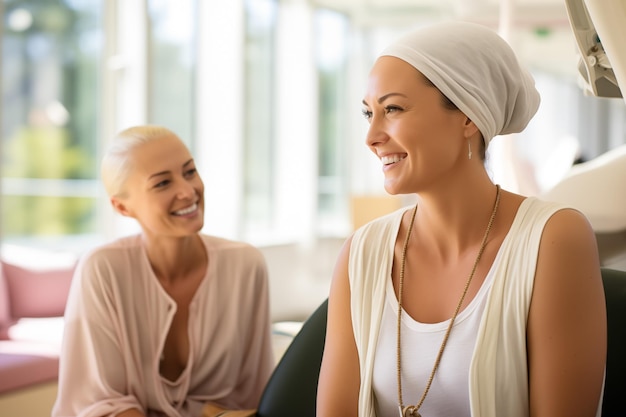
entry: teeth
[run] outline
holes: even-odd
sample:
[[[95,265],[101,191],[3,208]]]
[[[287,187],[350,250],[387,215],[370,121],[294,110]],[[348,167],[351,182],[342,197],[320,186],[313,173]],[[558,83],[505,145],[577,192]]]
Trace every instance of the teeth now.
[[[384,165],[387,165],[398,162],[405,158],[407,156],[405,155],[399,155],[395,155],[385,156],[381,157],[381,160]]]
[[[174,212],[175,215],[185,215],[195,211],[196,209],[197,211],[198,206],[195,202],[193,205],[188,207]]]

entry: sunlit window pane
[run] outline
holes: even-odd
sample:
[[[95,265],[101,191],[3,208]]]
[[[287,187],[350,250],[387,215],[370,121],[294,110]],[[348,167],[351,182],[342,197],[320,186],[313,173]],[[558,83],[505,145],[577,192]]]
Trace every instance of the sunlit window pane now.
[[[96,233],[96,203],[99,188],[96,158],[98,135],[99,69],[102,46],[101,25],[101,1],[52,1],[42,0],[16,1],[4,0],[4,30],[2,37],[2,229],[4,241],[27,240],[34,242],[45,236],[68,236]]]
[[[26,237],[35,235],[39,237],[58,236],[68,234],[82,234],[86,230],[94,230],[96,223],[94,216],[95,210],[93,198],[42,196],[6,196],[3,201],[7,213],[11,213],[10,220],[4,223],[4,234],[13,241],[20,240]]]
[[[333,233],[337,230],[341,230],[347,219],[347,159],[345,150],[348,142],[345,112],[346,108],[345,101],[347,94],[347,58],[348,20],[345,15],[327,10],[319,10],[315,16],[315,45],[316,59],[319,81],[319,133],[318,150],[319,154],[318,165],[319,176],[318,181],[318,233],[322,234]]]
[[[196,114],[194,105],[195,97],[194,79],[196,62],[196,26],[197,6],[196,1],[162,0],[148,0],[150,24],[150,63],[148,67],[150,84],[149,95],[149,122],[166,126],[178,134],[188,145],[193,146],[192,141],[194,129],[194,122]]]
[[[245,230],[250,233],[266,231],[272,227],[274,170],[273,157],[275,150],[273,139],[275,134],[274,111],[275,67],[275,26],[277,15],[277,2],[273,0],[246,0],[245,5],[246,12],[245,77],[245,85],[244,164],[244,208]]]

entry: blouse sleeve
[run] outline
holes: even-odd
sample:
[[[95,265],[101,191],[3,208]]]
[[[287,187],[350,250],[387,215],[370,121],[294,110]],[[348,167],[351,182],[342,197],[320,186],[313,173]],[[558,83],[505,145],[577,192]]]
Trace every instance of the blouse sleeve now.
[[[275,361],[272,348],[268,280],[268,274],[266,265],[261,253],[255,249],[251,248],[257,256],[249,256],[251,267],[250,275],[253,281],[243,297],[248,299],[241,301],[250,306],[247,318],[243,317],[248,323],[243,325],[248,327],[248,338],[239,378],[239,388],[242,398],[247,398],[245,408],[257,408],[264,388],[275,365]]]
[[[60,360],[58,394],[52,413],[52,417],[67,417],[112,416],[130,408],[143,409],[137,397],[127,394],[127,372],[125,368],[124,354],[119,337],[119,320],[116,314],[116,306],[113,301],[115,289],[110,278],[115,270],[103,254],[93,253],[84,258],[77,267],[68,298],[65,314],[65,326]]]

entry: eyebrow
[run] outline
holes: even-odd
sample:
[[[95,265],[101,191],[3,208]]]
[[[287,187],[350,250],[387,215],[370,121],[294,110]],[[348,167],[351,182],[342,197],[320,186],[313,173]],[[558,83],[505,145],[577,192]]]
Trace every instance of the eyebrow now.
[[[163,171],[150,175],[148,179],[152,179],[152,178],[164,175],[166,175],[171,171]],[[186,162],[183,165],[183,169],[194,162],[193,158],[191,159],[190,159]]]
[[[401,93],[393,92],[386,94],[378,98],[377,101],[380,104],[389,98],[395,96],[399,96],[405,98],[407,98],[407,96]],[[368,105],[368,103],[364,100],[361,102],[365,105]]]

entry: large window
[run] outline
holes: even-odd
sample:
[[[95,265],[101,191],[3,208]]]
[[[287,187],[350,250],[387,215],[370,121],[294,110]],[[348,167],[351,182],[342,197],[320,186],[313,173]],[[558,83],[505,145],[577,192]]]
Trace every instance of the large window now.
[[[243,152],[243,176],[244,180],[243,193],[243,208],[244,229],[249,235],[268,233],[274,225],[274,186],[275,164],[274,155],[276,130],[274,122],[275,60],[275,32],[278,9],[277,0],[245,0],[245,43],[244,100],[245,106],[243,128],[244,143]]]
[[[149,122],[166,126],[174,131],[189,145],[193,147],[194,127],[196,116],[195,108],[196,28],[196,19],[197,13],[196,0],[149,0],[148,4],[149,18],[149,80],[149,93],[148,116]]]
[[[353,110],[356,106],[347,106],[347,82],[349,25],[347,17],[342,14],[323,9],[315,14],[315,54],[318,73],[319,91],[318,109],[319,115],[318,148],[318,218],[317,230],[319,234],[336,234],[338,230],[342,232],[348,227],[348,200],[349,196],[347,179],[349,163],[346,150],[348,144],[345,112]]]
[[[196,113],[195,109],[196,11],[196,1],[149,0],[144,3],[119,1],[87,0],[3,0],[2,67],[2,167],[1,230],[3,242],[60,248],[81,249],[110,237],[112,229],[117,234],[135,230],[136,224],[112,228],[113,218],[107,215],[109,209],[99,179],[99,163],[101,152],[111,135],[130,124],[151,123],[166,125],[176,132],[193,148]]]
[[[4,29],[2,37],[2,218],[2,232],[4,241],[27,241],[33,244],[48,239],[97,233],[96,207],[98,202],[99,188],[95,180],[97,176],[96,160],[98,131],[99,60],[102,48],[101,1],[4,0]]]
[[[2,35],[2,135],[1,242],[82,250],[105,240],[137,231],[137,224],[112,212],[99,180],[99,160],[113,134],[133,124],[152,123],[168,126],[189,144],[197,158],[205,180],[207,202],[207,232],[258,242],[295,241],[314,238],[316,220],[333,218],[345,198],[343,183],[341,105],[345,58],[340,51],[316,58],[321,69],[317,73],[313,35],[314,12],[307,3],[283,4],[275,0],[247,0],[212,4],[191,0],[147,0],[133,3],[123,0],[2,0],[5,31]],[[343,40],[345,19],[337,14],[322,15],[317,31],[326,25]],[[317,106],[318,95],[323,96],[325,105]],[[330,35],[323,41],[337,47]],[[318,210],[326,213],[317,219]]]

